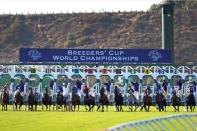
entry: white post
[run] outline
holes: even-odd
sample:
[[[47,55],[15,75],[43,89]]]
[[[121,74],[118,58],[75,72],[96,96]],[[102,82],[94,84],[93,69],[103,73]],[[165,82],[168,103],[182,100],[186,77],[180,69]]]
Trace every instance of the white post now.
[[[56,92],[57,86],[56,82],[54,82],[53,87],[53,94],[57,93]]]
[[[28,93],[27,92],[27,82],[25,82],[24,87],[24,94]]]
[[[114,84],[112,83],[111,82],[110,89],[110,93],[112,93],[113,88]]]
[[[12,95],[14,91],[13,86],[13,82],[12,82],[9,87],[10,92]]]
[[[41,95],[42,91],[42,83],[40,82],[38,86],[38,91]]]

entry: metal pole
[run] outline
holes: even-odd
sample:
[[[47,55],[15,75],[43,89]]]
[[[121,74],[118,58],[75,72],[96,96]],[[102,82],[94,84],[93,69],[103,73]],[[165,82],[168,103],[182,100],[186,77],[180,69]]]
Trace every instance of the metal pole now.
[[[171,62],[174,63],[174,2],[173,4],[172,0],[163,0],[162,5],[162,49],[167,49],[171,51]]]

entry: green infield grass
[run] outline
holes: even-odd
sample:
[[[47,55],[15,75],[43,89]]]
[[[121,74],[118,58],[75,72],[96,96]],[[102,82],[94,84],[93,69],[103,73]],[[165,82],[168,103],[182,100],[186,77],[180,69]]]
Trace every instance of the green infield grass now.
[[[153,107],[150,108],[150,112],[146,112],[144,111],[140,112],[139,109],[135,112],[129,112],[128,107],[124,107],[124,112],[115,112],[113,107],[110,106],[108,112],[96,112],[98,111],[90,112],[86,112],[84,107],[82,106],[80,107],[80,111],[72,112],[52,111],[47,111],[41,110],[41,107],[39,107],[39,110],[35,112],[29,111],[24,111],[24,107],[23,106],[22,111],[12,111],[12,107],[10,105],[8,111],[1,111],[0,109],[0,131],[96,131],[105,130],[110,127],[123,123],[128,122],[140,120],[144,120],[153,118],[158,117],[166,116],[170,115],[188,113],[183,110],[183,107],[180,108],[180,112],[174,112],[172,108],[173,107],[168,107],[166,112],[159,112]],[[182,127],[178,127],[179,131],[184,129]],[[197,122],[197,118],[193,118],[195,122]],[[174,125],[178,124],[175,121]],[[93,109],[96,110],[97,106]],[[197,113],[196,111],[192,113]],[[1,105],[0,108],[1,110]],[[188,129],[189,131],[189,126]]]

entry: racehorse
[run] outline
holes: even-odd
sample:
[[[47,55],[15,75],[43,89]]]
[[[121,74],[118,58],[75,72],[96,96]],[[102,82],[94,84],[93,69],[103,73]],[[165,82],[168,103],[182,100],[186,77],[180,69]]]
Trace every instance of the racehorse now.
[[[46,87],[46,92],[43,93],[42,104],[42,110],[43,108],[44,110],[43,105],[45,105],[47,111],[48,108],[50,112],[50,107],[52,104],[52,96],[49,95],[48,90]]]
[[[2,111],[7,111],[7,106],[9,102],[9,92],[8,92],[6,87],[5,86],[3,90],[0,98],[1,98]]]
[[[78,106],[78,110],[79,112],[80,99],[79,95],[78,95],[73,92],[72,91],[72,95],[71,104],[72,102],[71,110],[74,111],[75,111],[76,107],[77,106]],[[73,108],[74,106],[74,110]]]
[[[143,97],[143,104],[140,110],[141,110],[142,112],[143,108],[147,111],[149,111],[150,107],[152,104],[152,98],[149,94],[145,93],[145,95]]]
[[[133,111],[133,107],[134,106],[135,106],[135,110],[134,110],[135,112],[139,106],[137,99],[134,94],[130,92],[129,95],[128,99],[129,105],[130,112],[131,111]]]
[[[188,109],[190,106],[190,110],[192,113],[195,109],[196,104],[195,97],[193,93],[191,93],[187,96],[186,101],[187,111],[188,113]]]
[[[102,106],[102,108],[101,112],[104,112],[104,105],[106,105],[106,110],[108,113],[108,109],[109,101],[107,95],[103,92],[104,93],[100,92],[99,104],[98,105],[97,111],[100,111],[100,107]]]
[[[19,112],[21,108],[21,107],[23,104],[23,95],[22,97],[21,92],[17,91],[16,91],[14,95],[14,99],[15,111],[16,109],[17,111],[18,107],[19,104]]]
[[[36,111],[37,110],[38,100],[39,99],[38,96],[39,98],[37,91],[36,93],[36,88],[34,93],[32,89],[31,88],[28,96],[28,110],[34,111],[32,110]],[[35,108],[33,108],[34,106],[35,104]]]
[[[174,93],[171,99],[172,103],[172,105],[174,108],[175,112],[178,111],[179,113],[179,106],[181,105],[181,101],[180,97],[177,96],[176,93]]]
[[[61,108],[63,112],[64,99],[63,94],[60,92],[57,93],[56,102],[56,110],[60,109]]]
[[[86,110],[87,111],[93,111],[95,104],[95,97],[94,97],[91,95],[86,95],[84,98],[84,102]],[[87,105],[89,108],[89,109],[86,107]]]
[[[117,94],[115,94],[115,103],[116,111],[119,111],[117,112],[122,111],[123,111],[123,107],[122,109],[123,103],[123,97],[121,93]]]
[[[28,109],[32,111],[33,111],[33,106],[35,102],[35,96],[32,90],[33,89],[31,89],[28,96]]]
[[[166,111],[166,100],[165,96],[161,93],[157,93],[155,97],[156,99],[156,103],[158,107],[158,109],[161,113],[161,111]]]
[[[93,111],[93,109],[95,105],[95,99],[94,95],[93,95],[89,94],[90,90],[86,85],[83,92],[85,93],[84,102],[86,110],[87,111]],[[87,107],[88,105],[89,109]],[[93,94],[93,92],[91,93]]]

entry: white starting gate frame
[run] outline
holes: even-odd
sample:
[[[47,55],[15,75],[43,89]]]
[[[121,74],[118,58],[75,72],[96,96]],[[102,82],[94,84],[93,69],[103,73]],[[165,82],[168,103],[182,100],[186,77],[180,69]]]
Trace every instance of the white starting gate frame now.
[[[0,85],[3,86],[1,78],[4,75],[9,75],[11,79],[9,83],[10,87],[10,91],[13,92],[15,88],[14,87],[14,80],[16,76],[23,75],[25,79],[25,91],[27,91],[28,83],[28,81],[32,75],[37,75],[39,78],[38,88],[41,93],[43,88],[43,80],[45,76],[51,76],[51,77],[54,81],[53,93],[56,93],[57,86],[58,80],[58,76],[66,76],[67,78],[67,86],[70,90],[71,92],[72,76],[76,75],[81,77],[84,86],[87,76],[95,76],[96,78],[96,82],[93,87],[95,89],[96,93],[99,93],[100,86],[102,86],[100,81],[100,77],[103,76],[109,76],[111,80],[110,94],[111,93],[113,93],[113,88],[116,83],[114,83],[114,80],[116,76],[123,76],[125,80],[125,83],[123,89],[123,93],[126,93],[129,80],[128,82],[129,77],[136,76],[139,78],[139,89],[140,95],[143,91],[143,87],[147,86],[148,85],[143,85],[143,78],[146,77],[151,77],[152,80],[156,80],[159,77],[164,76],[167,78],[168,84],[168,93],[170,93],[170,89],[172,86],[176,87],[175,82],[171,79],[177,76],[184,80],[189,79],[187,78],[191,76],[193,80],[197,81],[197,66],[195,65],[185,65],[187,66],[181,65],[126,65],[73,65],[35,65],[31,64],[33,65],[0,65]],[[185,82],[184,81],[182,88],[182,94],[185,94],[187,91]],[[154,91],[156,84],[155,83],[153,82],[151,86]]]

